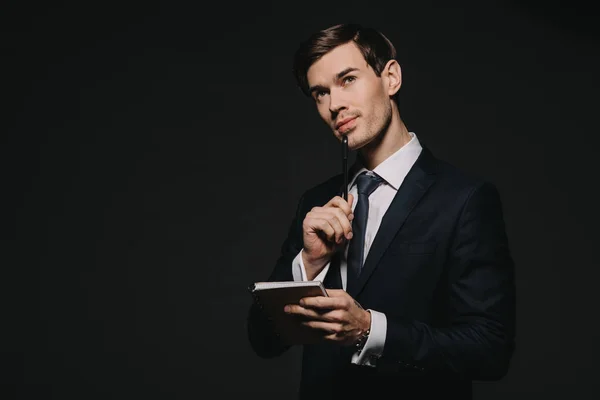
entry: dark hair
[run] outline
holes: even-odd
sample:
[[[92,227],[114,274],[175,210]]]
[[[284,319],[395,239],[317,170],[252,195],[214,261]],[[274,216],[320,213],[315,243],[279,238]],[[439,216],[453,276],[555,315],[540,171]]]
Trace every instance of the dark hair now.
[[[349,23],[336,25],[317,32],[312,35],[305,41],[301,43],[294,56],[293,73],[299,87],[305,95],[310,96],[307,76],[307,72],[311,65],[317,61],[323,56],[335,48],[351,41],[355,43],[365,59],[377,76],[381,76],[383,69],[389,60],[396,58],[396,49],[389,39],[380,32],[372,28],[364,27],[358,24]]]

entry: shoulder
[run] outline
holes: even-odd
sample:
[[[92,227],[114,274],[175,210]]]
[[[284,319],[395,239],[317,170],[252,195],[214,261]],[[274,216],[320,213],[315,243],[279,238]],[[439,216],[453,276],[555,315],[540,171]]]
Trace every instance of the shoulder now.
[[[488,178],[482,175],[476,173],[459,167],[445,160],[438,158],[432,154],[430,150],[423,148],[423,157],[431,157],[432,163],[434,166],[432,169],[436,175],[438,182],[449,190],[455,192],[470,192],[482,187],[495,189],[496,185]]]
[[[499,201],[500,195],[497,187],[495,183],[487,177],[459,167],[445,160],[435,157],[429,150],[424,148],[424,157],[431,157],[430,163],[436,176],[436,182],[435,186],[438,192],[444,193],[444,196],[449,199],[454,199],[455,202],[464,204],[468,202],[474,197],[481,197],[494,200]]]

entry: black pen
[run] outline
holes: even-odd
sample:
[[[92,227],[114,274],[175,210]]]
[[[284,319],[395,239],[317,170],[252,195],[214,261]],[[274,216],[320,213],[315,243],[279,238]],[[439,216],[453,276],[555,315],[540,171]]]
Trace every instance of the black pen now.
[[[342,164],[344,181],[343,184],[343,196],[344,200],[348,201],[348,170],[347,166],[348,154],[348,140],[347,136],[343,136],[342,141]]]

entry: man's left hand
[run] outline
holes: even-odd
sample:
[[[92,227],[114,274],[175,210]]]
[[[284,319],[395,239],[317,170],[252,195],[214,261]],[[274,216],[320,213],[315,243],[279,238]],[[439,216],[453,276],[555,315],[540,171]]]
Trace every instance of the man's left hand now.
[[[361,307],[346,291],[339,289],[331,289],[327,291],[329,297],[323,296],[308,297],[301,299],[300,305],[287,305],[285,309],[286,313],[297,315],[304,319],[303,324],[313,329],[323,331],[323,340],[335,342],[342,345],[352,345],[358,340],[360,336],[370,328],[371,321],[371,317],[370,313]]]

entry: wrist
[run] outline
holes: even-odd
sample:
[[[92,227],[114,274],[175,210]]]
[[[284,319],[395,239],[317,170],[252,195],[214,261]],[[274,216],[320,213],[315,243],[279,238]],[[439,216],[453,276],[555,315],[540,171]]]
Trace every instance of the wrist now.
[[[365,322],[363,325],[363,331],[367,331],[370,330],[371,324],[371,313],[369,310],[365,310],[364,314],[365,316]]]
[[[368,339],[370,333],[371,321],[371,315],[370,311],[367,310],[365,311],[366,315],[365,321],[363,324],[363,328],[362,328],[356,341],[355,342],[355,346],[358,352],[362,351]]]
[[[309,256],[305,251],[302,251],[302,260],[307,276],[308,280],[311,280],[318,275],[327,263],[327,259],[314,259]]]

